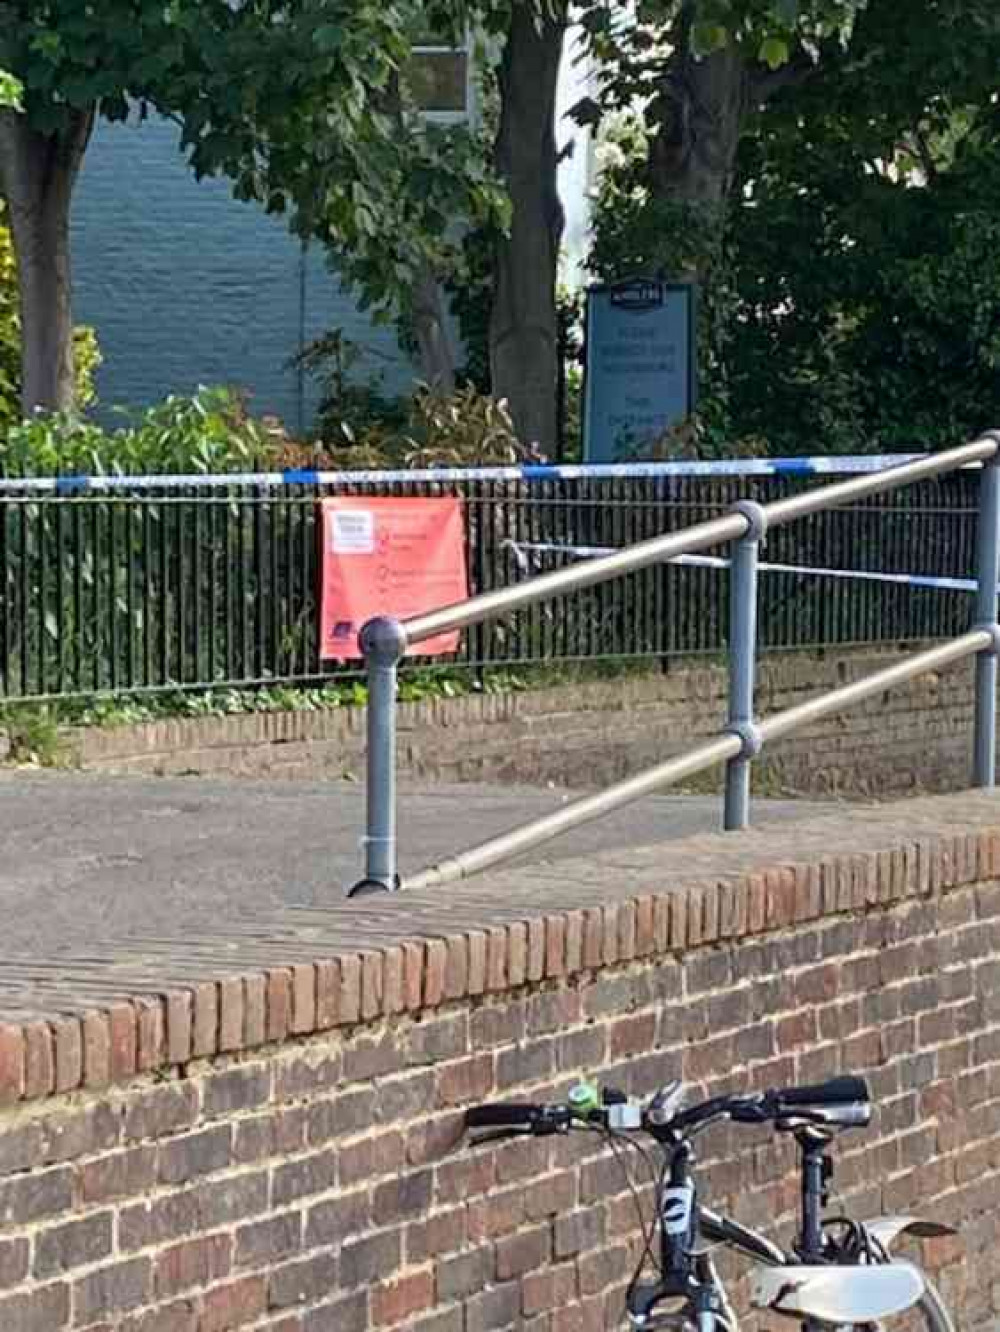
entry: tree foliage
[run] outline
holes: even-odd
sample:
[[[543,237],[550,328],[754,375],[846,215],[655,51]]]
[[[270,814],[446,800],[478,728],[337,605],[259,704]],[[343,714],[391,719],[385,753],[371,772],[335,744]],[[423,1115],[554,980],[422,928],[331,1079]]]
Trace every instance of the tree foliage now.
[[[1000,50],[1000,17],[986,0],[918,0],[902,15],[893,0],[873,0],[848,50],[830,58],[809,84],[788,91],[770,107],[741,151],[739,207],[732,219],[731,248],[738,309],[730,356],[733,409],[740,428],[765,434],[778,453],[820,448],[844,451],[909,449],[953,443],[1000,418],[1000,183],[1000,118],[994,94]]]
[[[604,151],[607,160],[596,216],[593,266],[604,278],[640,271],[697,271],[702,281],[702,409],[722,437],[764,439],[773,452],[893,450],[949,443],[994,422],[1000,412],[1000,272],[993,259],[1000,241],[1000,114],[995,93],[1000,47],[1000,16],[988,0],[916,0],[904,10],[893,0],[873,0],[855,16],[849,43],[833,23],[814,52],[804,26],[799,48],[776,73],[771,95],[748,108],[726,207],[716,214],[682,205],[652,188],[648,114],[621,118]],[[754,80],[771,78],[757,47]]]
[[[432,19],[443,31],[464,21],[459,1],[439,0],[429,8],[410,0],[387,4],[370,0],[130,0],[7,0],[0,10],[0,67],[13,71],[23,86],[24,115],[15,136],[0,134],[0,171],[12,196],[15,171],[45,171],[64,157],[70,186],[96,113],[112,121],[159,112],[180,124],[182,145],[196,174],[230,176],[237,196],[258,201],[271,212],[287,212],[294,227],[335,247],[345,276],[358,285],[364,304],[402,304],[418,273],[452,272],[462,261],[452,218],[503,219],[503,195],[493,184],[483,156],[464,129],[429,125],[417,112],[408,82],[412,33]]]
[[[679,46],[683,39],[697,60],[733,48],[764,84],[767,74],[785,70],[775,82],[783,83],[817,62],[828,45],[846,46],[858,16],[869,0],[637,0],[633,6],[587,6],[580,19],[598,69],[598,96],[581,101],[575,111],[580,122],[597,124],[610,113],[650,106],[676,71]]]
[[[19,80],[5,70],[0,69],[0,109],[8,109],[16,111],[22,110],[22,94],[23,90]]]

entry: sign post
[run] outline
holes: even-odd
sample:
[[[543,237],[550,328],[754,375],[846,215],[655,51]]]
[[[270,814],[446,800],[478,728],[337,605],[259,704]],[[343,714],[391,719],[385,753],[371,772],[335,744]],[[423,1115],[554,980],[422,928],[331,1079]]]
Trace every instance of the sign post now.
[[[590,288],[587,293],[584,416],[584,460],[588,463],[611,463],[648,457],[652,445],[672,425],[688,417],[696,403],[695,286],[690,283],[668,283],[653,279],[635,279],[617,284]]]

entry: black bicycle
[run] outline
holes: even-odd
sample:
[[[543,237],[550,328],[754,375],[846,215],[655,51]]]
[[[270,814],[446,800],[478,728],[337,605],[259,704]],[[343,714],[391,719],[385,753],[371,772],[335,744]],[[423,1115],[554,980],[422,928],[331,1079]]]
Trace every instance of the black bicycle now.
[[[866,1080],[845,1075],[821,1084],[714,1098],[685,1108],[682,1084],[670,1083],[644,1102],[587,1082],[576,1085],[562,1104],[491,1103],[467,1111],[467,1128],[486,1131],[473,1142],[490,1142],[524,1136],[545,1136],[579,1130],[602,1134],[624,1163],[639,1209],[645,1247],[625,1295],[629,1326],[638,1329],[673,1329],[677,1332],[738,1332],[738,1321],[716,1267],[713,1255],[720,1245],[752,1260],[751,1297],[754,1306],[799,1320],[806,1332],[832,1327],[870,1329],[910,1308],[922,1315],[930,1332],[955,1332],[954,1324],[933,1284],[914,1263],[891,1257],[891,1245],[903,1234],[928,1237],[954,1233],[949,1226],[913,1217],[886,1217],[863,1223],[842,1215],[825,1215],[833,1173],[830,1145],[839,1131],[867,1126],[873,1110]],[[787,1253],[766,1236],[710,1209],[697,1198],[694,1139],[711,1126],[723,1122],[772,1125],[776,1131],[793,1134],[799,1149],[801,1170],[801,1222],[796,1242]],[[644,1215],[623,1146],[637,1149],[650,1168],[656,1205],[652,1221]],[[651,1138],[659,1152],[655,1157],[635,1137],[639,1133]]]

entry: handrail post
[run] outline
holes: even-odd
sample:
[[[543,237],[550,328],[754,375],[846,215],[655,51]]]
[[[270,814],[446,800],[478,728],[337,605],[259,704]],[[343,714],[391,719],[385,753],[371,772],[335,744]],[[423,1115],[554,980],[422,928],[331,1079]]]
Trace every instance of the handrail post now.
[[[751,760],[760,752],[761,742],[754,720],[754,696],[756,673],[756,656],[759,547],[766,534],[767,518],[762,506],[751,501],[741,501],[734,509],[746,517],[749,525],[745,535],[733,543],[730,579],[729,692],[727,729],[742,741],[742,753],[727,762],[725,779],[724,830],[731,831],[745,829],[749,824]]]
[[[366,659],[368,680],[365,865],[365,876],[349,890],[350,897],[382,891],[396,891],[400,886],[397,864],[396,819],[396,714],[398,666],[406,651],[406,634],[403,625],[396,618],[380,617],[369,621],[361,628],[360,643]]]
[[[975,627],[989,630],[993,636],[992,646],[977,654],[976,663],[973,782],[976,787],[992,788],[996,782],[997,653],[1000,646],[1000,629],[997,625],[997,589],[1000,582],[1000,461],[995,457],[982,464],[977,540],[977,572],[978,586],[975,603]]]

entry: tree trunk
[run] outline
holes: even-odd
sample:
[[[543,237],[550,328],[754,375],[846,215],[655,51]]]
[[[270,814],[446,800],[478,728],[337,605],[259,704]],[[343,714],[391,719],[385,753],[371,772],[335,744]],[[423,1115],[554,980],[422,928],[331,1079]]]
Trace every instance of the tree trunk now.
[[[38,411],[69,411],[74,405],[74,380],[69,221],[72,193],[93,126],[95,110],[73,111],[68,129],[60,135],[45,135],[31,129],[25,117],[9,111],[0,112],[0,181],[7,204],[19,279],[22,356],[22,408],[26,417]]]
[[[745,58],[732,45],[699,59],[692,53],[691,32],[694,5],[686,3],[678,19],[674,49],[662,87],[649,112],[657,128],[650,146],[650,186],[658,197],[721,214],[725,209],[734,177],[738,147],[748,100],[749,88]]]
[[[555,128],[556,91],[566,24],[566,5],[558,0],[539,9],[529,4],[514,4],[500,75],[501,116],[495,148],[495,165],[508,190],[512,205],[511,231],[497,247],[494,294],[489,333],[493,396],[506,399],[520,440],[550,453],[557,443],[558,340],[556,299],[558,253],[564,218],[557,190],[557,150]]]
[[[656,128],[650,147],[650,186],[658,197],[724,214],[735,179],[738,150],[748,115],[785,87],[802,84],[812,77],[816,66],[802,51],[775,71],[749,61],[732,45],[701,58],[694,57],[691,41],[695,4],[685,0],[674,28],[673,50],[660,92],[651,105],[649,115]]]
[[[441,285],[429,269],[425,269],[418,277],[412,292],[414,329],[418,347],[422,378],[434,392],[449,396],[455,389],[455,357],[444,294]]]

